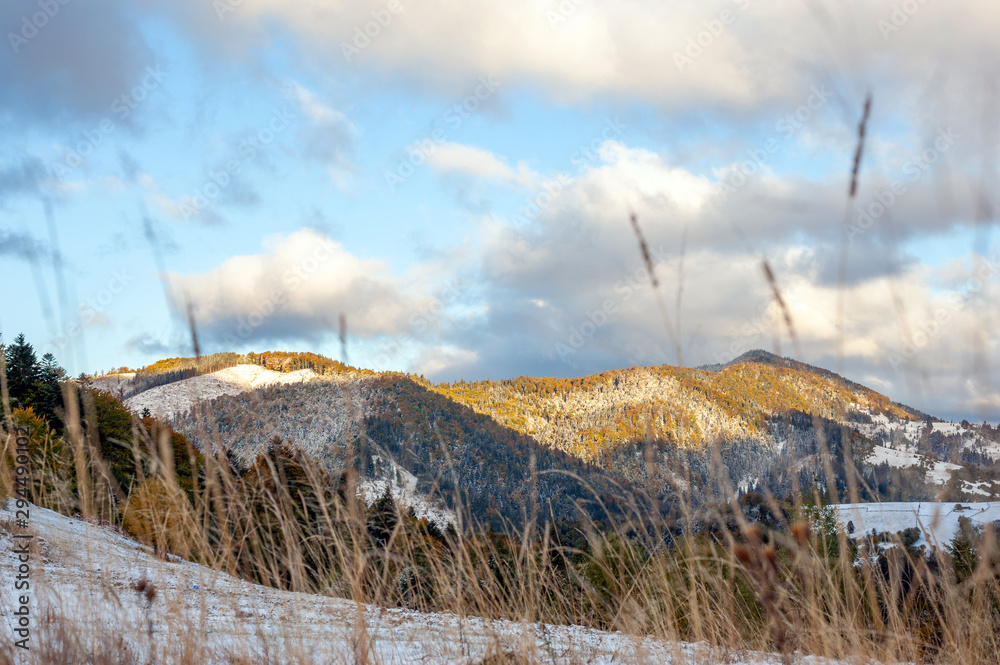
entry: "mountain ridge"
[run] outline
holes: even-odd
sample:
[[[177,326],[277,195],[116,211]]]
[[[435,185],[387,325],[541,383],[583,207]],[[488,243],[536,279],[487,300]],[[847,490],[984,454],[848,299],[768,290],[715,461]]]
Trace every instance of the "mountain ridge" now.
[[[573,517],[576,502],[585,498],[577,489],[548,479],[532,491],[531,459],[541,470],[570,472],[603,489],[602,500],[610,500],[613,485],[641,490],[665,502],[683,492],[697,492],[700,500],[711,500],[716,450],[721,453],[727,485],[741,493],[755,489],[784,494],[819,481],[825,472],[820,453],[827,448],[837,457],[837,484],[846,486],[846,467],[858,468],[873,488],[870,498],[928,500],[946,491],[959,498],[1000,492],[982,472],[968,472],[968,464],[992,465],[1000,456],[996,432],[931,426],[928,417],[872,389],[823,369],[756,349],[717,370],[668,366],[630,367],[577,378],[523,377],[493,381],[438,383],[405,373],[364,371],[303,354],[246,354],[256,375],[269,366],[287,379],[200,394],[186,410],[174,410],[169,423],[201,446],[221,446],[247,466],[276,436],[304,450],[334,472],[350,466],[379,486],[407,492],[451,511],[459,493],[497,524],[522,520],[538,497],[554,502],[559,517]],[[192,385],[235,370],[228,369],[160,385],[128,400],[134,411],[141,398],[195,392]],[[330,373],[312,373],[306,381],[290,382],[305,362]],[[644,461],[648,445],[654,444],[652,473]],[[173,359],[164,369],[190,365],[191,359]]]

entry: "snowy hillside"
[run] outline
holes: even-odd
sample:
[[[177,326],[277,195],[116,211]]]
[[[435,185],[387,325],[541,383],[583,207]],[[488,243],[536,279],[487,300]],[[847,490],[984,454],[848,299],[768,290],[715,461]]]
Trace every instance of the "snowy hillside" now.
[[[889,398],[829,372],[790,362],[762,352],[713,372],[672,366],[634,367],[573,379],[558,379],[523,377],[499,381],[460,382],[440,385],[435,390],[545,444],[585,459],[593,459],[599,452],[648,435],[686,449],[703,449],[719,440],[751,442],[772,448],[778,444],[770,418],[796,410],[834,421],[851,412],[876,413],[900,422],[917,418],[917,414],[892,402]]]
[[[140,413],[147,407],[154,417],[168,418],[191,409],[198,402],[212,399],[224,395],[235,395],[254,389],[273,385],[297,383],[314,379],[318,376],[311,370],[302,370],[284,373],[270,370],[257,365],[245,364],[159,386],[145,391],[126,400],[125,405],[135,413]]]
[[[914,466],[926,465],[930,467],[927,473],[927,480],[936,484],[945,484],[950,477],[952,472],[961,468],[961,465],[945,462],[931,460],[913,451],[912,447],[905,447],[898,449],[881,446],[875,446],[873,451],[867,460],[874,464],[886,463],[890,466],[897,468],[906,468]]]
[[[446,528],[449,524],[456,525],[456,516],[454,512],[440,506],[417,491],[417,478],[390,459],[384,459],[378,455],[373,455],[373,464],[380,472],[380,477],[362,480],[358,488],[358,493],[369,506],[383,496],[387,490],[392,498],[405,510],[412,509],[417,519],[426,519],[442,529]]]
[[[891,418],[883,414],[860,408],[858,412],[869,418],[870,422],[852,422],[851,426],[862,434],[874,440],[890,445],[889,447],[902,450],[914,450],[923,437],[928,436],[957,440],[964,449],[980,451],[986,456],[995,460],[1000,459],[1000,443],[986,439],[974,429],[955,422],[931,422],[929,429],[926,422],[918,420],[905,421]]]
[[[416,664],[481,663],[492,653],[523,654],[532,662],[609,664],[614,663],[769,664],[781,662],[779,657],[714,653],[705,646],[662,642],[578,627],[491,621],[447,613],[433,614],[360,605],[345,599],[279,591],[256,585],[174,558],[165,562],[140,545],[113,531],[31,506],[29,526],[37,547],[31,558],[32,649],[26,662],[54,662],[46,650],[79,638],[90,652],[112,655],[116,662],[199,663],[292,662]],[[16,562],[12,525],[14,514],[6,508],[0,511],[0,601],[5,624],[10,624]],[[150,602],[134,588],[140,580],[150,581],[157,592]],[[70,622],[52,624],[56,617]],[[811,657],[800,662],[820,663]],[[55,632],[68,627],[69,635]]]
[[[878,533],[886,532],[895,533],[913,527],[919,528],[923,534],[917,544],[926,544],[928,534],[930,542],[943,546],[948,544],[958,530],[960,517],[968,517],[976,527],[1000,520],[1000,502],[970,503],[900,502],[895,503],[845,504],[833,506],[842,525],[846,528],[848,522],[853,522],[856,536],[868,533],[873,529]]]
[[[91,384],[94,388],[107,391],[117,395],[121,391],[126,390],[130,385],[136,374],[132,372],[128,373],[110,374],[93,379]]]

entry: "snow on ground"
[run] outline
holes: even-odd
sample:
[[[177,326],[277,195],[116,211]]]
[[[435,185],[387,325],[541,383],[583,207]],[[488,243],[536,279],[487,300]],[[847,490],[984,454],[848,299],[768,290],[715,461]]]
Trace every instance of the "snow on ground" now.
[[[404,510],[412,508],[417,519],[426,519],[444,530],[450,524],[455,525],[457,517],[453,511],[437,505],[417,491],[417,478],[390,459],[373,454],[372,460],[376,468],[381,468],[381,478],[363,480],[359,485],[358,493],[369,506],[383,496],[387,488],[391,495]]]
[[[994,460],[1000,460],[1000,443],[979,441],[971,447],[980,451]]]
[[[978,494],[991,497],[992,493],[990,490],[994,483],[985,481],[974,482],[964,481],[963,487],[963,491],[970,494]]]
[[[900,468],[905,468],[922,464],[930,464],[932,460],[914,452],[908,449],[903,450],[881,446],[875,446],[867,461],[873,464],[888,463],[891,467]],[[939,484],[945,484],[950,478],[953,471],[961,469],[961,465],[939,461],[933,461],[933,465],[927,472],[927,480]]]
[[[713,653],[707,646],[666,642],[579,627],[492,621],[446,613],[426,613],[361,605],[345,599],[280,591],[252,584],[177,558],[164,561],[139,544],[111,530],[31,506],[29,530],[39,548],[31,557],[31,587],[31,598],[33,654],[38,655],[38,619],[44,610],[67,618],[92,648],[103,644],[128,662],[149,662],[150,643],[159,650],[159,663],[304,662],[344,663],[367,662],[390,665],[478,664],[494,649],[529,654],[532,662],[609,664],[614,663],[708,665],[725,662],[731,665],[775,665],[782,661],[775,655]],[[11,625],[17,562],[12,527],[13,512],[9,503],[0,512],[0,614],[5,625]],[[150,606],[132,587],[141,579],[152,581],[158,593]],[[369,643],[373,660],[355,658],[355,645]],[[819,659],[803,658],[800,663],[830,663]],[[125,649],[135,658],[125,658]]]
[[[118,394],[119,390],[124,390],[128,388],[130,383],[135,378],[135,373],[123,373],[119,374],[111,374],[91,380],[91,384],[94,388]]]
[[[285,373],[273,371],[257,365],[245,364],[198,376],[149,389],[126,400],[125,405],[135,413],[141,413],[144,408],[148,408],[154,417],[165,418],[182,413],[192,408],[196,403],[226,395],[235,395],[254,389],[272,385],[297,383],[314,379],[319,375],[309,369]]]
[[[842,526],[846,528],[848,521],[853,522],[856,537],[869,533],[874,528],[877,533],[887,532],[894,533],[913,527],[919,528],[923,534],[917,544],[928,543],[928,534],[931,544],[946,546],[958,530],[960,517],[966,516],[978,527],[1000,519],[1000,502],[976,503],[894,502],[859,504],[838,504],[833,507]],[[955,506],[962,506],[961,511]]]
[[[884,414],[873,413],[868,409],[859,407],[858,412],[871,417],[872,423],[849,422],[845,423],[867,437],[877,441],[884,437],[889,441],[896,441],[897,445],[902,441],[912,448],[918,443],[927,425],[923,420],[905,421],[895,421]],[[965,427],[959,422],[931,422],[931,431],[948,436],[962,436],[964,448],[979,450],[995,460],[1000,458],[1000,443],[994,443],[986,440],[975,431]]]

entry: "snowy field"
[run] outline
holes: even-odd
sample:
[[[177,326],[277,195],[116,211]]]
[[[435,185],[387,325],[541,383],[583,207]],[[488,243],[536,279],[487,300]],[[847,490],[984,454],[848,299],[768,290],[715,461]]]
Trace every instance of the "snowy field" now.
[[[367,662],[397,665],[478,664],[497,650],[525,655],[530,662],[605,665],[613,663],[762,665],[782,662],[778,656],[714,652],[703,645],[670,643],[583,628],[463,618],[448,613],[430,614],[360,605],[344,599],[283,592],[245,582],[188,562],[161,560],[136,542],[107,529],[31,506],[29,531],[39,546],[31,561],[33,636],[38,639],[37,618],[41,610],[53,611],[72,620],[94,647],[107,644],[117,654],[127,649],[135,662],[150,662],[151,643],[157,651],[157,663],[302,662],[344,663]],[[6,508],[0,511],[0,606],[5,626],[11,626],[16,559],[10,527],[14,514]],[[158,592],[147,610],[145,599],[132,588],[139,579],[151,580]],[[830,663],[820,659],[802,658],[799,663]]]
[[[257,365],[247,365],[237,366],[152,388],[127,399],[125,405],[134,413],[141,413],[144,408],[148,408],[153,416],[165,419],[188,410],[201,401],[209,400],[225,395],[237,395],[250,390],[273,385],[297,383],[314,379],[318,376],[311,369],[285,373],[273,371]]]
[[[833,506],[840,522],[845,528],[849,521],[854,523],[856,537],[869,533],[874,528],[877,533],[887,532],[894,533],[913,527],[919,528],[923,534],[917,544],[927,544],[929,535],[930,543],[945,546],[951,541],[959,527],[959,517],[968,517],[974,525],[981,526],[1000,519],[1000,502],[979,503],[887,502],[862,504],[841,504]],[[956,509],[956,505],[960,505],[962,510]]]

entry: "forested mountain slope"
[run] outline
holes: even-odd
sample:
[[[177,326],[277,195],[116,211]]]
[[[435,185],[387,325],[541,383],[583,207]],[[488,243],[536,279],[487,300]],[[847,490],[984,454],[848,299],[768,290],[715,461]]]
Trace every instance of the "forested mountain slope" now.
[[[520,520],[533,511],[551,511],[556,517],[576,517],[576,501],[594,498],[584,485],[596,488],[599,499],[614,504],[636,490],[665,503],[709,501],[757,489],[786,496],[815,485],[832,498],[843,498],[848,489],[847,468],[859,469],[863,499],[924,500],[966,500],[1000,492],[993,482],[992,431],[954,424],[944,433],[940,422],[831,372],[757,351],[721,368],[636,367],[575,379],[530,378],[435,385],[410,375],[364,371],[322,361],[304,369],[300,361],[308,354],[287,354],[269,380],[199,393],[196,387],[221,380],[234,371],[270,372],[266,363],[243,365],[145,390],[129,400],[134,411],[140,403],[171,412],[171,424],[205,449],[226,450],[244,467],[279,440],[300,447],[334,473],[352,467],[368,480],[415,493],[441,510],[454,508],[458,500],[496,523]],[[829,451],[835,476],[831,486],[821,454]],[[250,355],[240,358],[270,358],[272,354]],[[183,358],[167,365],[187,367]],[[532,475],[532,459],[537,471],[559,471]]]
[[[835,421],[846,421],[855,413],[883,415],[893,421],[911,421],[919,417],[915,411],[899,406],[881,394],[827,372],[761,352],[754,352],[716,371],[665,366],[628,368],[576,379],[518,378],[510,380],[440,385],[435,390],[510,427],[583,459],[592,459],[600,452],[642,437],[664,441],[676,447],[697,450],[717,442],[739,440],[774,443],[770,422],[775,415],[796,411]]]
[[[612,511],[626,488],[615,486],[612,479],[596,467],[538,442],[435,392],[408,375],[386,373],[378,376],[358,376],[352,382],[320,377],[306,383],[275,385],[234,395],[222,395],[171,420],[171,424],[203,449],[217,447],[228,449],[239,464],[245,465],[280,440],[299,446],[333,473],[352,467],[364,478],[386,478],[396,482],[401,474],[415,476],[417,492],[452,511],[460,506],[477,519],[501,528],[505,521],[520,523],[534,511],[566,519],[579,517],[578,504],[600,520],[604,511],[592,506],[595,491]]]

